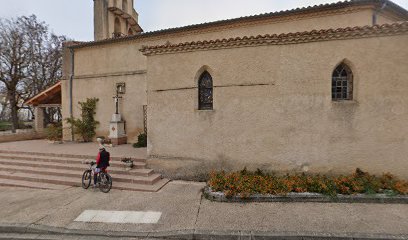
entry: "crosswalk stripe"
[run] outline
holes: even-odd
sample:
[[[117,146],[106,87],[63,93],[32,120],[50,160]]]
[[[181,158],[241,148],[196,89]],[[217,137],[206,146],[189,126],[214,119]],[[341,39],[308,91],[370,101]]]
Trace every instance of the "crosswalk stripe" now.
[[[147,211],[144,212],[140,211],[114,211],[92,210],[86,210],[80,214],[74,221],[77,222],[83,222],[106,223],[119,223],[142,224],[154,224],[158,222],[161,217],[162,213],[161,212]]]

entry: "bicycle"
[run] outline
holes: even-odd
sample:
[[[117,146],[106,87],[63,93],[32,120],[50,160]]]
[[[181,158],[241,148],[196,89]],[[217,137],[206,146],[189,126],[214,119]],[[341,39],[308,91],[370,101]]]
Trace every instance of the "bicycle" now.
[[[94,165],[96,164],[95,160],[90,162],[86,162],[86,164],[90,164],[89,169],[85,170],[82,176],[82,188],[87,189],[88,189],[91,183],[93,176],[93,174],[97,174],[97,182],[96,184],[102,192],[107,193],[109,192],[112,186],[112,178],[106,171],[102,171],[98,173],[94,173]]]

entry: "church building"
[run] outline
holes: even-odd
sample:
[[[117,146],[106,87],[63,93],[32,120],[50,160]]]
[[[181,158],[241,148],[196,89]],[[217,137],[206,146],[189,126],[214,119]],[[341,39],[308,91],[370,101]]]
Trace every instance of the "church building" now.
[[[213,169],[238,170],[243,168],[282,172],[301,172],[334,174],[349,173],[358,168],[377,174],[391,172],[402,177],[408,177],[408,34],[408,11],[388,0],[353,0],[187,26],[144,33],[138,22],[138,16],[132,0],[94,0],[94,42],[66,42],[64,53],[64,77],[61,82],[63,118],[80,117],[78,102],[94,97],[99,99],[95,117],[98,122],[97,136],[110,137],[115,143],[136,142],[138,135],[145,132],[148,137],[148,166],[170,178],[190,178],[204,174]],[[76,139],[64,121],[64,140],[71,141]]]

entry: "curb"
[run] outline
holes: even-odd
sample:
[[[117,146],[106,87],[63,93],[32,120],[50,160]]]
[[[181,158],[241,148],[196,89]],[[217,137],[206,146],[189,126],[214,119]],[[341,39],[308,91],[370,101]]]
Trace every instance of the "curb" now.
[[[408,239],[408,235],[373,234],[351,233],[334,234],[324,233],[281,232],[269,232],[247,231],[222,231],[200,230],[183,230],[167,231],[145,232],[133,232],[97,231],[80,230],[52,227],[40,225],[8,224],[0,224],[0,233],[27,234],[35,234],[60,236],[93,237],[100,237],[119,238],[123,239],[128,238],[169,239],[192,240],[284,240],[282,239],[289,240],[401,240]]]
[[[316,193],[290,193],[284,196],[276,195],[264,195],[258,194],[252,195],[247,198],[243,199],[238,196],[234,196],[228,199],[223,192],[213,192],[210,187],[206,186],[204,189],[203,194],[205,198],[211,201],[224,202],[244,203],[253,202],[309,202],[332,203],[371,203],[394,204],[408,204],[408,196],[399,195],[395,196],[388,196],[385,194],[378,194],[368,195],[362,194],[348,195],[344,195],[338,194],[336,198]]]

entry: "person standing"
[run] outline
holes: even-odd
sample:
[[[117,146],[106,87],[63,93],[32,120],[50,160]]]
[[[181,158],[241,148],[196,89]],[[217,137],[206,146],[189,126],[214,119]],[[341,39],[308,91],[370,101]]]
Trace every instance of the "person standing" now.
[[[96,186],[97,180],[97,176],[99,172],[106,172],[106,169],[110,166],[109,161],[110,163],[110,153],[106,151],[106,149],[102,147],[102,148],[99,149],[99,152],[96,158],[96,166],[94,170],[94,187]]]

